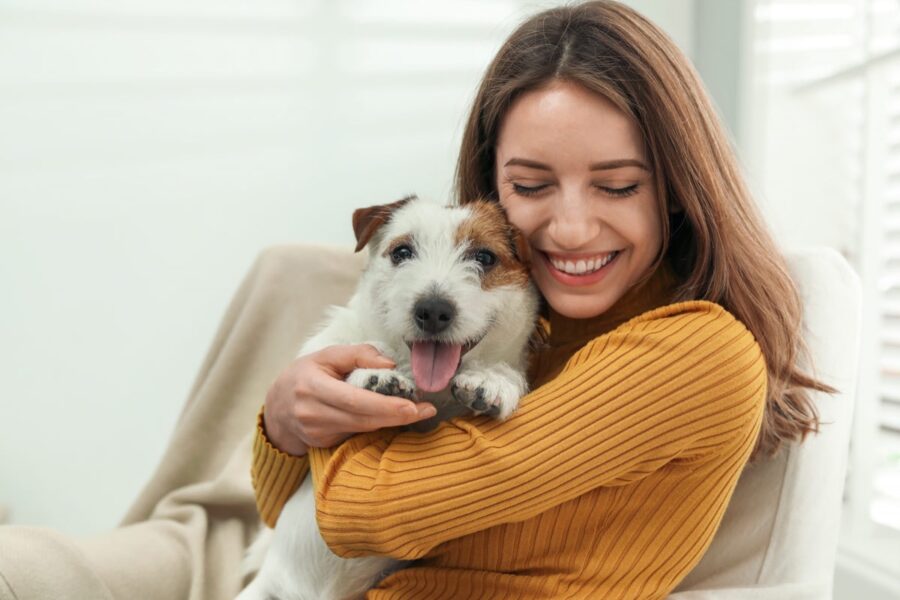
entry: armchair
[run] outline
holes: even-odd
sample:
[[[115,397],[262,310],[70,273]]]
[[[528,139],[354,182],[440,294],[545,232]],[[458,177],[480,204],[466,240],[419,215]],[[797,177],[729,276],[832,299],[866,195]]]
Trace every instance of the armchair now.
[[[772,460],[753,464],[745,468],[717,534],[702,560],[670,596],[670,600],[767,600],[818,600],[831,598],[845,476],[858,368],[861,297],[859,278],[840,254],[828,248],[804,248],[787,252],[790,270],[800,289],[804,307],[804,333],[819,377],[840,391],[836,395],[817,393],[813,396],[822,423],[819,434],[808,437],[802,444],[789,446]]]
[[[94,537],[72,538],[41,527],[0,526],[0,599],[70,598],[77,599],[231,599],[244,582],[237,566],[259,527],[249,475],[254,417],[278,372],[292,360],[301,342],[327,305],[348,300],[364,261],[346,249],[299,245],[273,247],[262,253],[234,296],[194,384],[160,464],[115,530]],[[830,597],[855,379],[860,307],[858,280],[845,261],[834,251],[815,249],[789,253],[789,262],[803,292],[808,338],[821,378],[841,390],[841,395],[816,397],[823,422],[822,433],[768,461],[746,468],[713,544],[702,561],[671,596],[673,600],[809,599]]]

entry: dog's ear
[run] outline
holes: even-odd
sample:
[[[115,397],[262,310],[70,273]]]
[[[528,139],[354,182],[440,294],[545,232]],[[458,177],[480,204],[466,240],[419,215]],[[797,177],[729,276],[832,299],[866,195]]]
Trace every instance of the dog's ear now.
[[[355,210],[352,217],[352,223],[357,242],[355,253],[363,249],[375,234],[379,228],[387,222],[395,211],[417,197],[415,195],[411,195],[389,204],[372,206]]]

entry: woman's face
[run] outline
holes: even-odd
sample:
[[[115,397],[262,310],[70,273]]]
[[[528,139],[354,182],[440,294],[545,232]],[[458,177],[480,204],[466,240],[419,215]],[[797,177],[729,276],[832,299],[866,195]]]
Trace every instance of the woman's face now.
[[[571,82],[557,81],[521,96],[513,103],[502,122],[496,150],[496,183],[501,204],[506,208],[511,222],[526,234],[534,254],[532,273],[536,284],[554,310],[570,318],[589,318],[605,312],[647,272],[660,250],[662,234],[656,191],[639,132],[632,120],[603,97]]]

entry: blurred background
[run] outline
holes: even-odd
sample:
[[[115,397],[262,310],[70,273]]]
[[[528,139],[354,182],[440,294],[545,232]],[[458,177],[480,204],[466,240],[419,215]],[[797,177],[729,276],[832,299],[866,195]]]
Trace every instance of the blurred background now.
[[[351,210],[414,193],[435,200],[448,199],[462,127],[480,75],[504,38],[524,16],[556,2],[494,0],[0,0],[0,522],[47,526],[78,535],[113,528],[156,466],[226,304],[260,250],[272,244],[301,241],[351,245]],[[691,58],[714,98],[764,213],[783,246],[826,245],[841,251],[862,277],[865,309],[860,377],[836,582],[836,598],[900,598],[900,0],[635,0],[630,3],[666,30]]]

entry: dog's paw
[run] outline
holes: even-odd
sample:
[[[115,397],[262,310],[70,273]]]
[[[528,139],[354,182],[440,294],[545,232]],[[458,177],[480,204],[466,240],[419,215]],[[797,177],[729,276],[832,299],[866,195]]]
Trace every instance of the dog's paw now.
[[[455,376],[451,382],[451,393],[456,400],[477,414],[485,414],[502,420],[508,417],[518,406],[519,400],[525,389],[524,379],[520,375],[510,376],[510,373],[499,373],[489,370],[477,370],[463,372]]]
[[[388,369],[356,369],[348,376],[346,381],[354,386],[374,391],[380,394],[403,397],[414,401],[416,388],[414,382],[397,371]]]

